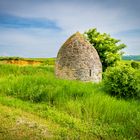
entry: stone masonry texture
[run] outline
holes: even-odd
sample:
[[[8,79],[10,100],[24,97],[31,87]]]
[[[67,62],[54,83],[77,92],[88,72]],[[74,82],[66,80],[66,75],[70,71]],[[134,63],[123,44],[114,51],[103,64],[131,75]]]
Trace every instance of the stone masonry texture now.
[[[102,78],[102,65],[98,54],[96,50],[86,39],[83,35],[78,32],[73,35],[63,44],[58,53],[55,66],[55,71],[56,77],[64,79],[75,80],[85,81],[90,82],[100,82]]]

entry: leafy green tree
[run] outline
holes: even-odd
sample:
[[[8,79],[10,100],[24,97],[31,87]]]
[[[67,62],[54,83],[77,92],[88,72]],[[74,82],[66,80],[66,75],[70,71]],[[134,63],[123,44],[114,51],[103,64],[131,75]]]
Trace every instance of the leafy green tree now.
[[[123,53],[119,50],[121,50],[127,46],[124,44],[117,44],[121,41],[116,39],[115,39],[110,36],[110,35],[105,33],[101,34],[102,33],[97,32],[96,28],[93,29],[91,29],[84,33],[84,34],[91,44],[94,46],[98,53],[100,57],[103,67],[103,71],[105,71],[107,67],[112,66],[114,66],[118,60],[120,60]]]

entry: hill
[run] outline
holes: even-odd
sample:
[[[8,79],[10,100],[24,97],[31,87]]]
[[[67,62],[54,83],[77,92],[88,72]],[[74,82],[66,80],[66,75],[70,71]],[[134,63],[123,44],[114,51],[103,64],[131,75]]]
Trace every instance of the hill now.
[[[120,139],[132,139],[136,140],[140,139],[140,105],[139,101],[135,100],[129,100],[117,99],[108,95],[105,91],[102,83],[98,84],[89,83],[85,83],[78,81],[73,81],[57,79],[54,75],[54,67],[47,65],[41,65],[34,67],[30,65],[28,66],[20,67],[16,65],[4,64],[0,64],[0,124],[1,122],[0,131],[0,138],[5,139],[27,139],[84,139],[90,140],[92,139],[99,140],[103,139],[107,140]]]
[[[125,60],[131,60],[140,61],[140,55],[126,55],[128,56],[123,56],[122,59]]]

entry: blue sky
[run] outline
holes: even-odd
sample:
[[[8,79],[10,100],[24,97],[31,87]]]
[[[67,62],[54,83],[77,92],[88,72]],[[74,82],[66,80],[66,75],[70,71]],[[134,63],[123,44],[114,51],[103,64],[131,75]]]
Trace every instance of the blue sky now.
[[[104,32],[111,34],[111,36],[121,40],[123,44],[124,42],[128,47],[124,50],[126,54],[132,54],[136,55],[140,54],[140,1],[138,0],[75,0],[14,0],[0,0],[0,56],[9,56],[32,57],[56,57],[58,50],[68,37],[77,31],[83,32],[91,28],[97,28],[97,30],[103,33]]]

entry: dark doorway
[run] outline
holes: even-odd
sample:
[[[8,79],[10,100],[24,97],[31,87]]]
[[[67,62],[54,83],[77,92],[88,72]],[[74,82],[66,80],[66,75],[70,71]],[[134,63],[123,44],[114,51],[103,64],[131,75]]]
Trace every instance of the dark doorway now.
[[[89,75],[91,77],[92,72],[90,68]]]

